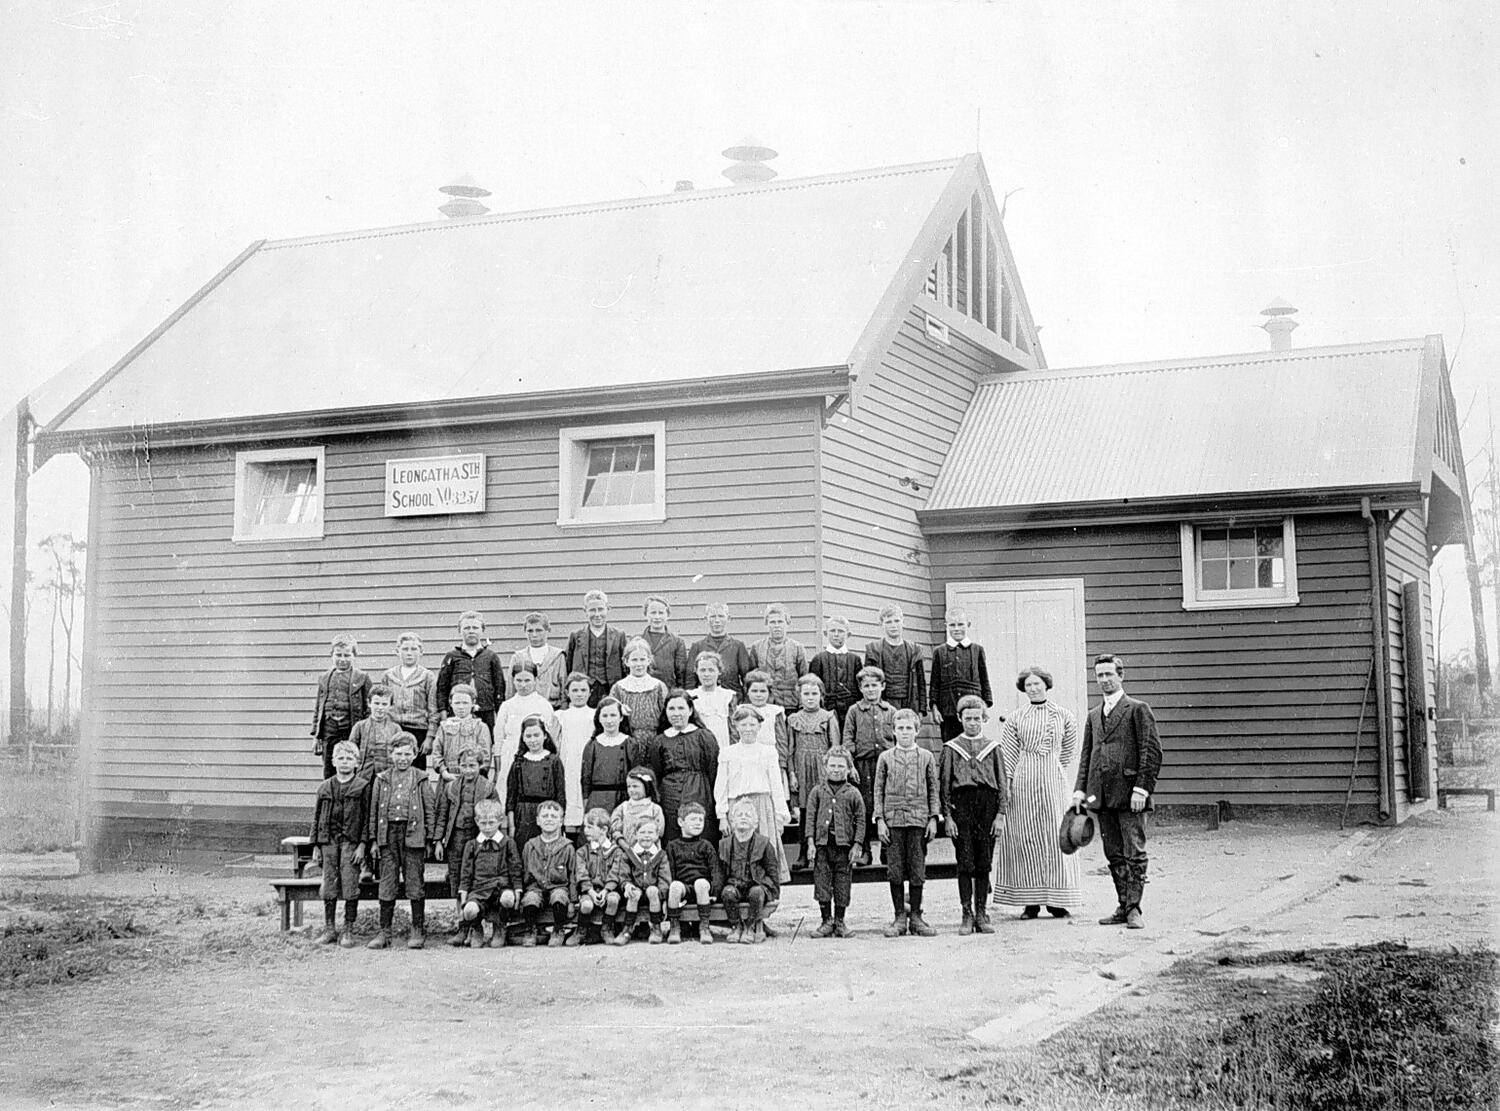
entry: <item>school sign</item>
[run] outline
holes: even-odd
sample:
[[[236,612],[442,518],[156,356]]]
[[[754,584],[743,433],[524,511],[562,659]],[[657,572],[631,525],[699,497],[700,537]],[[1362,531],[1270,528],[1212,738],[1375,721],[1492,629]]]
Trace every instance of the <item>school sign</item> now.
[[[464,455],[386,460],[385,503],[386,517],[413,516],[459,513],[482,513],[485,508],[485,454]]]

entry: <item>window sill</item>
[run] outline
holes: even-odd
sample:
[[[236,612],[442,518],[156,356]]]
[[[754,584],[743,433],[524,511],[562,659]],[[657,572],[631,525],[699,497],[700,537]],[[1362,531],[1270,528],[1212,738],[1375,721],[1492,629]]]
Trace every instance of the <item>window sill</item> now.
[[[1183,610],[1216,610],[1246,608],[1280,608],[1296,606],[1300,601],[1296,594],[1272,596],[1262,596],[1211,598],[1201,598],[1183,601],[1182,606]]]
[[[636,513],[564,518],[559,518],[556,523],[559,528],[596,528],[606,526],[626,524],[657,524],[664,523],[666,519],[665,512],[653,508],[649,508],[642,512]]]
[[[318,541],[324,539],[323,531],[312,533],[258,534],[235,535],[231,536],[232,543],[276,543]]]

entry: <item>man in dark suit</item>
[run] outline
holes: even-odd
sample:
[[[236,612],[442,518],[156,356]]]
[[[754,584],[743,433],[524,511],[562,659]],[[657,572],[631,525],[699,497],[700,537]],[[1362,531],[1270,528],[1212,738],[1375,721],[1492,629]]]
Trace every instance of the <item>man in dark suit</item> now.
[[[1146,836],[1146,812],[1150,810],[1161,761],[1161,749],[1154,716],[1148,704],[1128,697],[1123,690],[1123,662],[1117,655],[1096,656],[1094,671],[1097,684],[1105,700],[1087,714],[1073,805],[1086,801],[1094,809],[1103,847],[1118,895],[1118,906],[1110,916],[1100,919],[1102,926],[1123,924],[1132,929],[1143,928],[1140,904],[1147,871]]]

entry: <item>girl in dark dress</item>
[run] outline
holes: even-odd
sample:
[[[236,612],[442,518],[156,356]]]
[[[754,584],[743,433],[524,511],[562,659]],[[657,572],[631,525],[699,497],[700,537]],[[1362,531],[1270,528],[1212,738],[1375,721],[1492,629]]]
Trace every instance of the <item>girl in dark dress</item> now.
[[[718,766],[718,741],[703,724],[686,690],[677,689],[669,692],[651,751],[651,765],[657,776],[666,824],[663,841],[669,843],[681,836],[677,818],[679,807],[688,802],[700,803],[707,813],[714,810],[713,790]],[[706,821],[703,835],[715,844],[718,839],[717,823]]]
[[[631,739],[625,731],[623,708],[617,699],[605,696],[594,713],[594,734],[584,747],[580,774],[585,813],[598,807],[610,814],[627,798],[626,781],[628,770],[639,762],[631,760]]]
[[[564,806],[566,796],[564,770],[560,759],[552,745],[542,718],[537,715],[522,720],[520,735],[521,750],[512,763],[507,780],[506,808],[511,818],[513,836],[520,846],[541,833],[537,818],[539,806],[545,801],[552,801]]]

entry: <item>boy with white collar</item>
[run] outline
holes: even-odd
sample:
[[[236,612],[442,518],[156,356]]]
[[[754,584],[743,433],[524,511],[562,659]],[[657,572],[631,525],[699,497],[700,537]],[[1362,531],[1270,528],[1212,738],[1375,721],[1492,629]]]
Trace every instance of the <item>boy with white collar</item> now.
[[[939,776],[940,803],[955,850],[962,915],[960,934],[993,933],[987,909],[990,863],[994,855],[995,839],[1004,829],[1006,774],[999,740],[988,740],[981,734],[988,715],[983,701],[973,694],[960,698],[957,708],[962,727],[960,735],[943,743]]]
[[[946,642],[936,647],[933,652],[930,696],[933,721],[940,725],[942,741],[946,742],[964,732],[958,713],[958,702],[966,695],[977,695],[987,708],[994,705],[984,648],[969,638],[970,619],[966,611],[955,608],[947,611],[945,619],[948,635]]]
[[[860,693],[856,676],[862,667],[862,658],[847,647],[848,621],[841,616],[829,616],[825,624],[826,644],[824,650],[818,653],[809,664],[809,672],[819,677],[825,686],[824,707],[833,712],[841,726],[849,710],[859,699]]]

